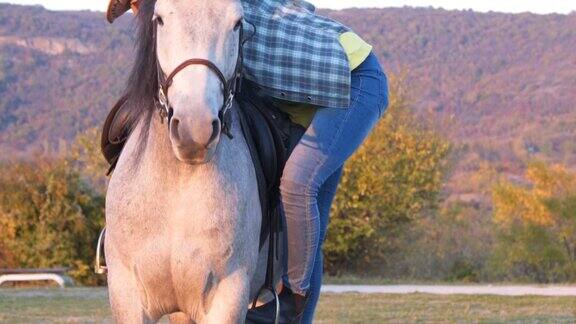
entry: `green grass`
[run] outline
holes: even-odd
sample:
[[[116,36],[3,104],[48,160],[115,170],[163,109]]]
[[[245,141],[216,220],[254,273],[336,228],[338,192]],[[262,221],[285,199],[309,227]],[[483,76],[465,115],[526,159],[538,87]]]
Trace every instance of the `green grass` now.
[[[347,294],[341,295],[327,294],[322,296],[317,316],[317,323],[373,323],[394,322],[398,323],[413,322],[482,322],[495,323],[502,322],[533,323],[576,323],[576,297],[512,297],[490,296],[441,296],[417,294],[405,295],[375,295]],[[0,323],[94,323],[111,322],[106,289],[75,288],[62,290],[58,289],[30,290],[26,289],[0,289]]]
[[[79,288],[61,289],[57,288],[55,289],[43,289],[39,290],[21,289],[0,289],[0,322],[13,323],[89,323],[101,322],[107,320],[111,322],[106,290],[102,288],[95,289],[91,288]]]
[[[576,322],[576,298],[556,297],[511,297],[489,296],[443,296],[418,294],[402,295],[371,295],[348,294],[344,295],[327,295],[323,297],[318,313],[318,323],[373,323],[394,322],[398,323],[415,322],[505,322],[572,323]]]

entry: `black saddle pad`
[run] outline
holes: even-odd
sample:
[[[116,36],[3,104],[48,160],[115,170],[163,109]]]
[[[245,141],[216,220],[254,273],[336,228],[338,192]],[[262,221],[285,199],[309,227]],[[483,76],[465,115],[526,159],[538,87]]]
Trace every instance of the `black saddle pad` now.
[[[304,127],[291,122],[289,116],[283,112],[267,97],[262,95],[258,86],[249,81],[245,81],[238,98],[240,120],[244,136],[249,147],[256,171],[263,217],[260,244],[261,248],[270,232],[270,228],[274,228],[279,231],[281,230],[278,204],[280,199],[279,190],[280,180],[286,163],[291,153],[305,132]],[[270,226],[272,222],[276,222],[275,226]]]

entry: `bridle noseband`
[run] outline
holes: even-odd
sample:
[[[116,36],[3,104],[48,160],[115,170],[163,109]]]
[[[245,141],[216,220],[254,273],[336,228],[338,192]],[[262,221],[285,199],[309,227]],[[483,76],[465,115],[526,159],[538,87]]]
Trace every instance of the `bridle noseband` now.
[[[227,80],[222,72],[214,63],[209,60],[200,58],[195,58],[187,60],[179,65],[171,74],[166,77],[160,65],[158,58],[156,56],[156,61],[158,73],[158,95],[156,99],[156,106],[159,112],[160,117],[162,121],[167,120],[169,126],[173,113],[168,96],[168,91],[173,82],[173,80],[177,74],[186,68],[193,65],[202,65],[207,67],[215,73],[224,87],[223,92],[224,99],[223,104],[219,111],[219,117],[222,127],[222,132],[231,139],[233,138],[231,131],[231,110],[235,96],[240,91],[243,74],[243,25],[239,22],[239,50],[235,70],[233,76]],[[156,38],[157,28],[155,24],[154,29],[154,34]]]

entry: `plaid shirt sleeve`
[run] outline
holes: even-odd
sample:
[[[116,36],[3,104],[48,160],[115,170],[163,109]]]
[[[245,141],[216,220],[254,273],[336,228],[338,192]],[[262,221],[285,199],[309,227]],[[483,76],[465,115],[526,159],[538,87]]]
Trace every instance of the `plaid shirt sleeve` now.
[[[245,60],[244,65],[248,78],[260,85],[268,95],[279,99],[325,107],[348,108],[350,99],[350,70],[347,56],[338,39],[339,35],[349,30],[346,26],[327,18],[315,14],[315,6],[303,0],[243,0],[247,32],[254,36],[244,45]]]

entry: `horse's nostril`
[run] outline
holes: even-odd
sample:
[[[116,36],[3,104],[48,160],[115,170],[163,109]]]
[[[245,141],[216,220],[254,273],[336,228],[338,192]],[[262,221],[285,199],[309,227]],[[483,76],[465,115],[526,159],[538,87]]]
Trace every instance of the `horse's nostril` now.
[[[179,146],[186,147],[190,149],[194,148],[194,150],[209,149],[213,148],[220,134],[221,124],[219,119],[213,119],[211,125],[192,121],[181,120],[175,116],[170,122],[169,132],[171,141]]]
[[[214,119],[212,123],[212,134],[208,142],[208,145],[212,144],[217,138],[220,132],[220,127],[221,129],[220,122],[218,119]]]
[[[171,135],[174,140],[179,141],[180,139],[178,128],[179,124],[179,119],[175,118],[172,118],[170,122],[170,131]]]

